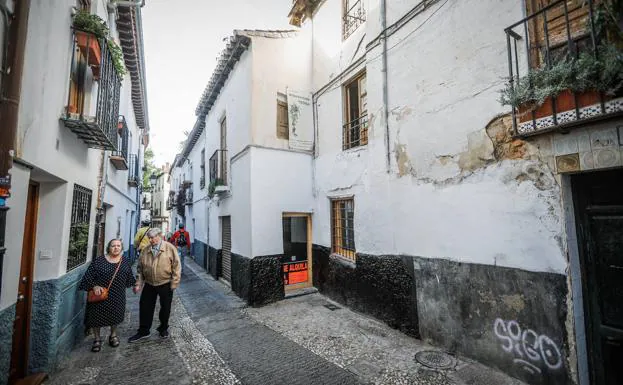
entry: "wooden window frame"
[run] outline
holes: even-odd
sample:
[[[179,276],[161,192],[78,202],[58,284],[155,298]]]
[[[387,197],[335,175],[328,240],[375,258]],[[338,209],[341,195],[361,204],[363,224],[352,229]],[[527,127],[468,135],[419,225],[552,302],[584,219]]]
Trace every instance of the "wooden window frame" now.
[[[354,198],[336,198],[330,200],[331,208],[331,252],[352,262],[356,262],[356,247],[355,240],[354,217],[355,209],[354,202]],[[352,215],[348,219],[347,211],[349,208]]]
[[[345,83],[342,88],[343,90],[343,111],[342,150],[348,150],[352,148],[368,145],[367,85],[367,72],[363,70]],[[358,114],[354,114],[351,110],[351,102],[350,87],[357,82]]]

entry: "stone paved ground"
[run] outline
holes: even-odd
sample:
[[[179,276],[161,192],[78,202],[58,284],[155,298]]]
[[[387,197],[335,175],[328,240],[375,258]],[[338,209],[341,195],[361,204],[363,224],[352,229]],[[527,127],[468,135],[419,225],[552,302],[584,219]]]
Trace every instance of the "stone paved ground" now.
[[[122,344],[116,350],[105,344],[101,353],[90,353],[91,338],[84,339],[45,384],[61,385],[96,384],[247,384],[251,385],[304,384],[387,384],[518,385],[523,384],[477,363],[454,359],[451,370],[435,371],[416,363],[414,357],[416,352],[432,348],[375,320],[341,307],[333,312],[323,306],[331,301],[318,294],[288,299],[262,308],[249,308],[222,283],[214,280],[191,261],[187,261],[181,287],[175,293],[171,323],[171,338],[162,340],[154,334],[149,340],[130,345],[125,341],[137,328],[138,296],[129,294],[126,322],[121,326]]]

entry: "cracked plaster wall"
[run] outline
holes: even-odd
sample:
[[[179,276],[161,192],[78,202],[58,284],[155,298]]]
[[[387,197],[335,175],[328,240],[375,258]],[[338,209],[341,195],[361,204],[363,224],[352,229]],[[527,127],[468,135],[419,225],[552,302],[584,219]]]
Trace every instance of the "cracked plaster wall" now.
[[[318,156],[314,162],[315,178],[314,243],[330,246],[330,197],[355,196],[355,241],[358,252],[374,254],[406,254],[564,274],[567,265],[563,250],[560,189],[551,158],[551,145],[545,140],[529,143],[512,140],[508,134],[510,121],[497,100],[508,70],[504,28],[522,18],[522,8],[514,1],[484,1],[436,2],[388,39],[389,124],[390,128],[391,170],[386,172],[380,47],[373,48],[366,56],[369,126],[369,144],[365,147],[342,151],[338,128],[342,118],[342,92],[340,87],[332,87],[317,98]],[[337,1],[324,4],[314,19],[314,31],[326,31],[314,35],[314,66],[323,65],[313,72],[315,85],[325,85],[335,74],[325,68],[345,68],[363,53],[356,54],[351,62],[343,62],[353,51],[354,35],[345,41],[342,50],[332,56],[332,63],[326,64],[326,51],[315,48],[326,46],[320,40],[341,21],[324,13]],[[367,39],[379,35],[378,1],[371,1],[368,16],[371,22],[362,27]],[[346,79],[363,69],[363,65],[342,76]]]

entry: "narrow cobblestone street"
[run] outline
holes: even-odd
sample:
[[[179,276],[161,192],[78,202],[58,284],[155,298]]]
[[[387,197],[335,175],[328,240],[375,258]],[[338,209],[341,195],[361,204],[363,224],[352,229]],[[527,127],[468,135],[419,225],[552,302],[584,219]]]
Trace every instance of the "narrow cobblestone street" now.
[[[163,340],[153,333],[148,341],[131,344],[126,342],[137,326],[139,296],[129,295],[126,319],[120,330],[123,342],[119,348],[114,349],[105,344],[100,354],[90,353],[91,337],[85,338],[46,383],[51,385],[94,384],[133,384],[138,381],[144,384],[414,384],[522,384],[479,364],[454,358],[451,367],[446,370],[433,370],[414,361],[415,353],[432,348],[377,321],[339,306],[333,311],[324,306],[333,303],[320,294],[315,294],[293,298],[261,308],[249,308],[224,285],[210,277],[190,260],[173,303],[171,338]]]

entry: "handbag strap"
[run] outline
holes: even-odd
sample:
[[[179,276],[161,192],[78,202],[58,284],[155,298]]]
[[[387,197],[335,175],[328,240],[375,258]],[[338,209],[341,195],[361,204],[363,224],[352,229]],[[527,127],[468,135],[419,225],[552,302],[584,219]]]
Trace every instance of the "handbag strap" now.
[[[107,290],[109,291],[112,284],[119,270],[123,260],[123,257],[121,257],[117,267],[109,284]]]

